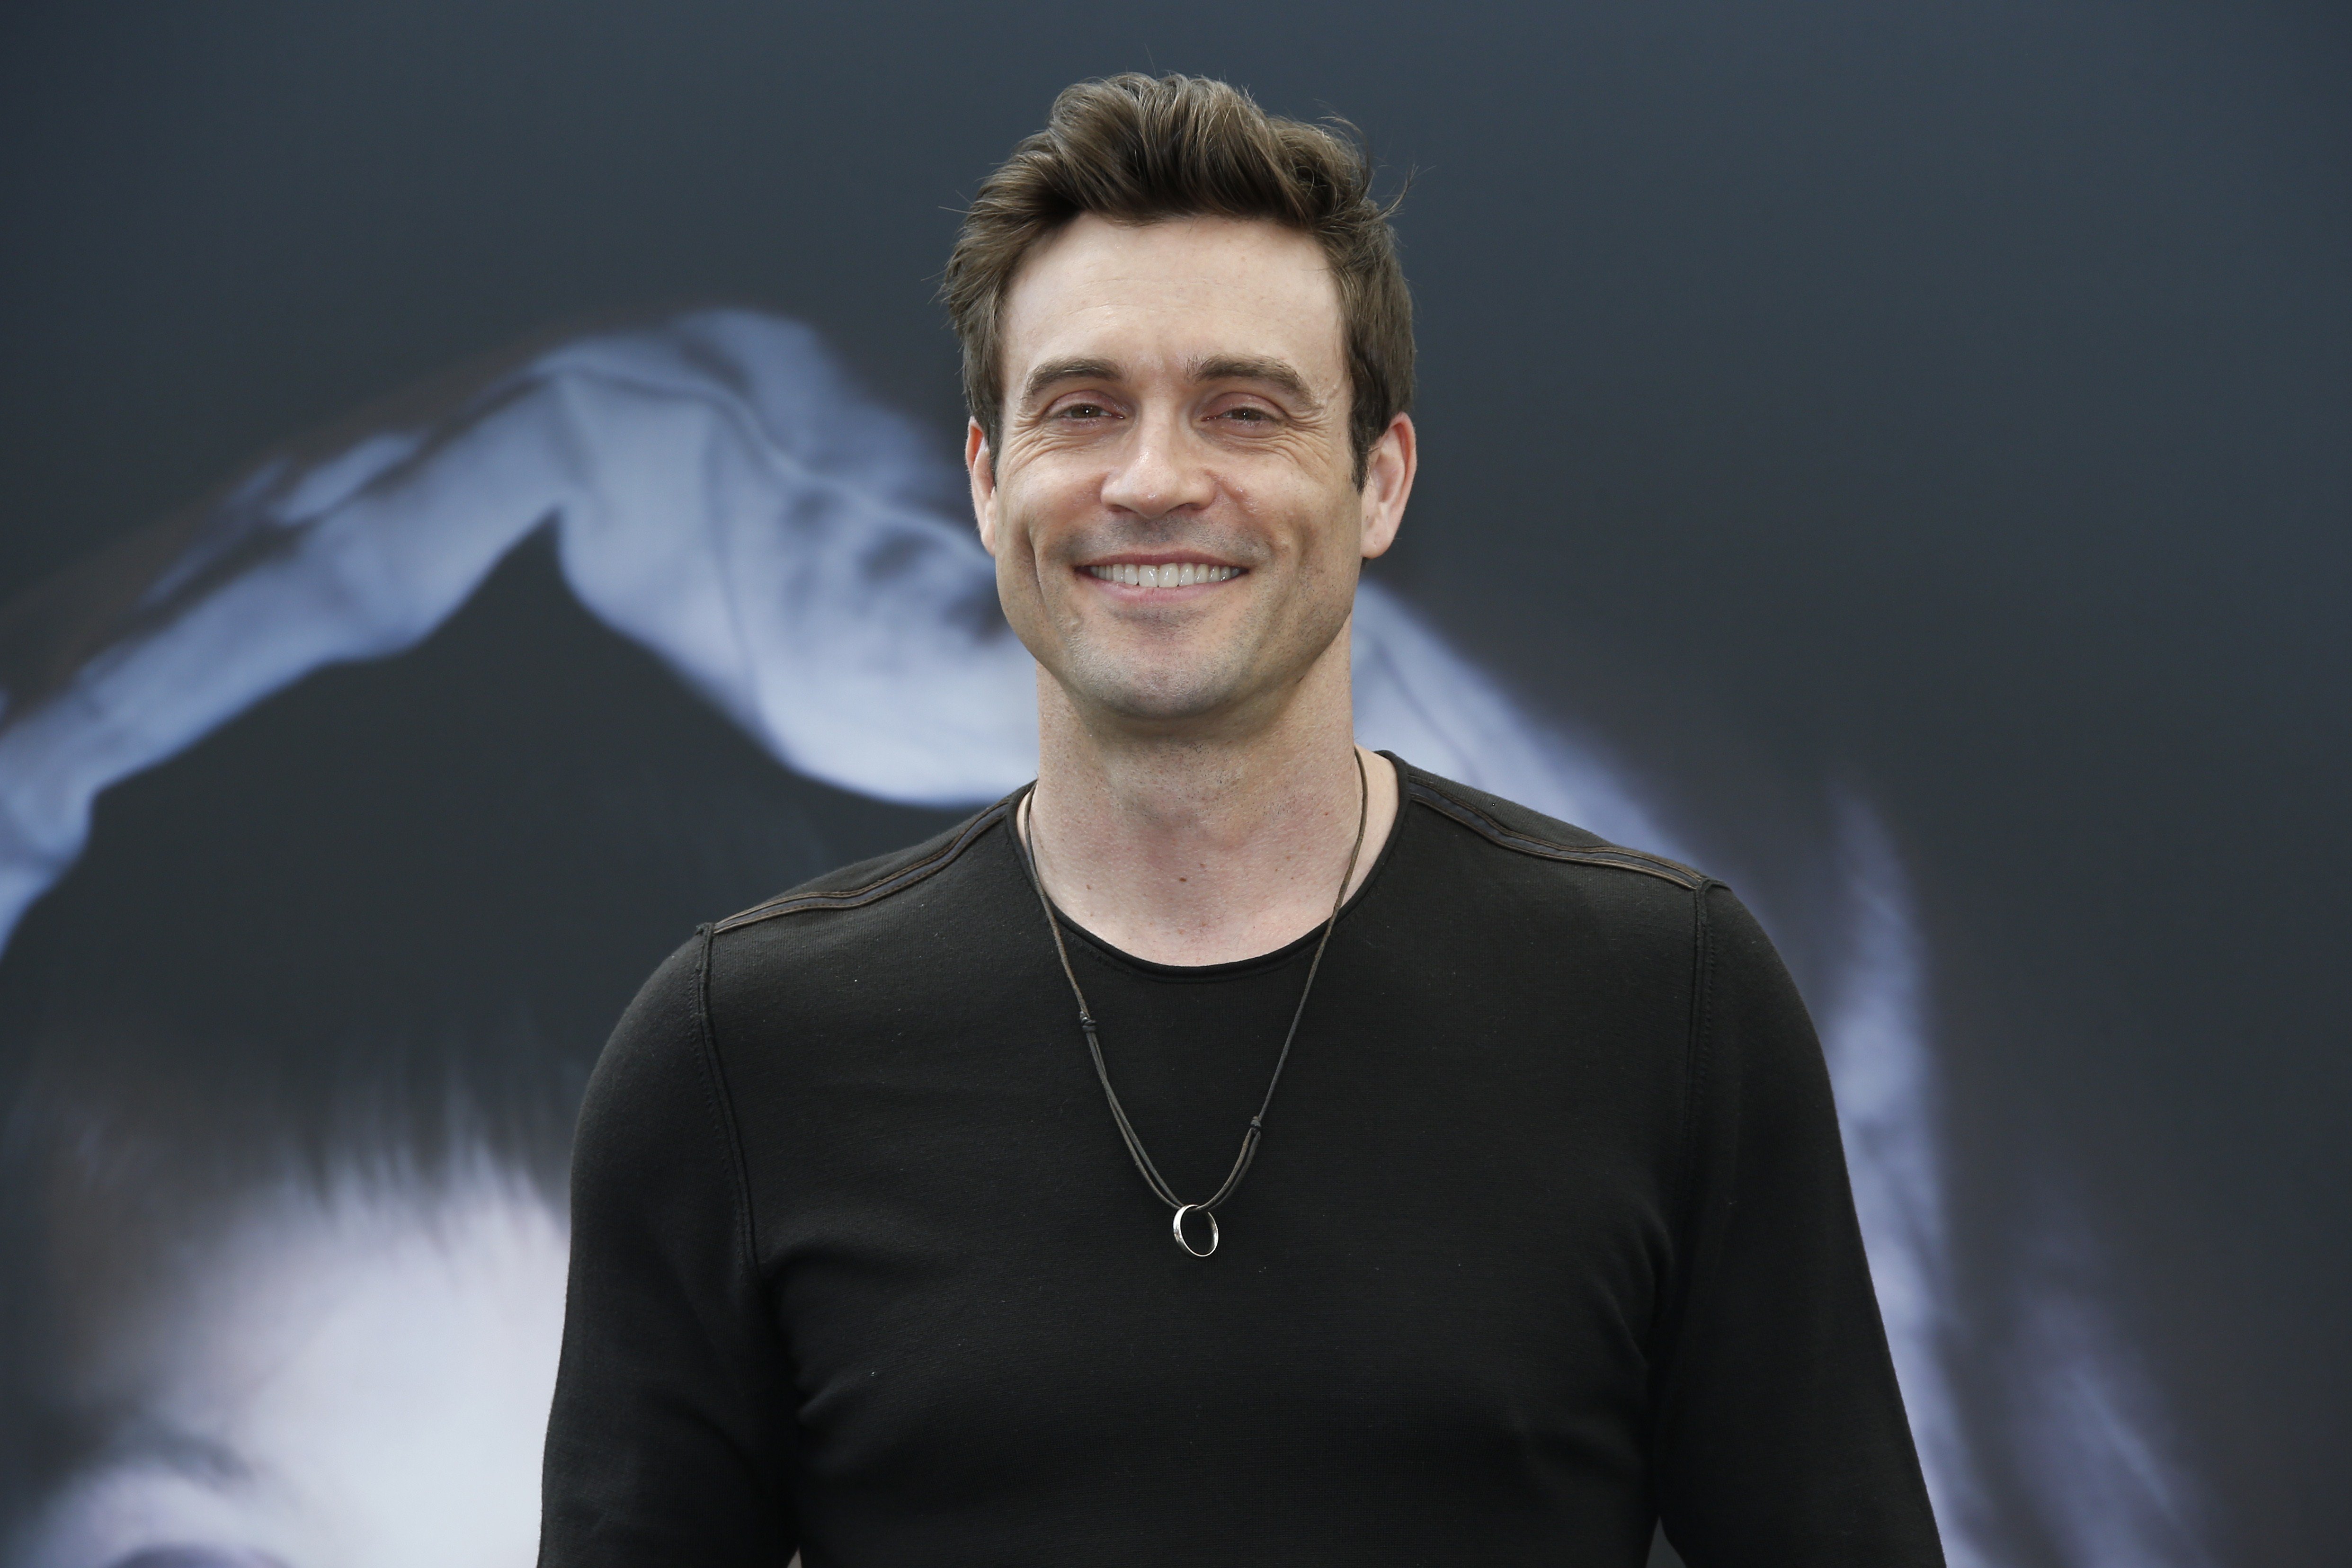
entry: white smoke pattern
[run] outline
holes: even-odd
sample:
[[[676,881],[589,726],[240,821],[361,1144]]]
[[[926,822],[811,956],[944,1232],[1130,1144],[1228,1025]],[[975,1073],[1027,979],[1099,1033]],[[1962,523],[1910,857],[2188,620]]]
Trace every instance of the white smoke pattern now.
[[[495,377],[442,411],[315,459],[265,464],[205,515],[67,677],[20,689],[16,670],[0,672],[0,941],[79,853],[100,791],[172,755],[322,665],[392,656],[428,636],[522,538],[551,528],[567,582],[593,615],[645,646],[793,770],[880,799],[945,805],[995,799],[1030,776],[1035,755],[1032,663],[994,614],[992,564],[949,507],[934,450],[899,416],[862,399],[807,327],[755,311],[715,310],[568,342]],[[1899,858],[1866,805],[1847,802],[1838,841],[1844,925],[1822,1016],[1856,1200],[1898,1372],[1954,1568],[2008,1562],[1957,1384],[1960,1358],[1921,941]],[[2148,1438],[2147,1409],[2086,1294],[2055,1286],[2034,1296],[2011,1363],[2019,1427],[2006,1434],[2035,1475],[2044,1532],[2078,1568],[2195,1563],[2177,1485]],[[1433,769],[1636,846],[1687,858],[1597,747],[1538,719],[1377,584],[1365,584],[1356,611],[1354,680],[1360,734]]]
[[[2214,1560],[2202,1545],[2199,1502],[2166,1448],[2153,1392],[2093,1289],[2098,1254],[2061,1202],[2053,1202],[2017,1294],[2014,1352],[2005,1359],[2012,1418],[2008,1439],[2037,1521],[2060,1560],[2084,1568],[2138,1568],[2146,1563],[2203,1568]]]
[[[1924,957],[1901,863],[1880,820],[1858,796],[1838,802],[1838,870],[1847,926],[1821,1027],[1822,1048],[1832,1075],[1853,1194],[1887,1337],[1951,1568],[1988,1568],[1998,1560],[1982,1551],[1970,1526],[1984,1511],[1954,1388],[1951,1347],[1956,1342],[1938,1124],[1930,1110],[1937,1100],[1927,1030]]]

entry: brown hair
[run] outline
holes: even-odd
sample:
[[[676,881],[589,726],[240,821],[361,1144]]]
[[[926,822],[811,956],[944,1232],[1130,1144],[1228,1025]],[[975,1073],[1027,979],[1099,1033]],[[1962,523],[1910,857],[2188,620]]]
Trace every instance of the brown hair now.
[[[1386,207],[1371,199],[1370,158],[1352,127],[1334,120],[1329,128],[1268,115],[1246,92],[1223,81],[1172,74],[1158,79],[1130,73],[1070,86],[1055,99],[1045,129],[1027,138],[983,184],[968,211],[944,275],[941,294],[961,344],[965,401],[993,448],[1000,437],[1004,389],[1001,351],[1001,302],[1011,279],[1027,252],[1082,213],[1135,225],[1191,216],[1268,220],[1314,237],[1328,259],[1341,303],[1351,390],[1350,435],[1359,482],[1370,447],[1396,414],[1411,407],[1413,376],[1412,308]]]

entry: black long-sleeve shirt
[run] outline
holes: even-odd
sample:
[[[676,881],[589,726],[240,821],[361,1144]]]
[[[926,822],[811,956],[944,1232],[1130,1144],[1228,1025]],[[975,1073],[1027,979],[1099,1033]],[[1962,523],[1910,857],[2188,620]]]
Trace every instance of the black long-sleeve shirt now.
[[[558,1566],[782,1563],[798,1548],[811,1568],[1273,1564],[1640,1565],[1657,1517],[1689,1563],[1906,1568],[1942,1562],[1865,1268],[1821,1055],[1801,1002],[1755,921],[1720,883],[1403,765],[1401,816],[1371,874],[1339,920],[1254,1166],[1205,1260],[1181,1251],[1111,1122],[1003,803],[918,848],[845,870],[701,932],[647,982],[597,1066],[578,1131],[569,1311],[547,1450],[542,1563]],[[1217,1186],[1264,1089],[1318,933],[1257,959],[1196,968],[1144,963],[1072,929],[1070,949],[1122,1100],[1162,1173],[1188,1198]]]

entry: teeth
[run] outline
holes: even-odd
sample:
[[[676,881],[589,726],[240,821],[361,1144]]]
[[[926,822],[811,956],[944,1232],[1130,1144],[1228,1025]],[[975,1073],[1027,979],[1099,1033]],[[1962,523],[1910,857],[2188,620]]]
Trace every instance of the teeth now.
[[[1146,565],[1128,563],[1087,567],[1089,574],[1100,579],[1132,586],[1153,587],[1177,587],[1228,580],[1241,573],[1239,567],[1188,563]]]

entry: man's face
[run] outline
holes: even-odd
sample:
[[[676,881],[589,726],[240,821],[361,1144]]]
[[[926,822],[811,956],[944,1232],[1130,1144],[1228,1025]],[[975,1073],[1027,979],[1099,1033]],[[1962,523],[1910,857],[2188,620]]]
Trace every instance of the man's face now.
[[[1196,218],[1124,226],[1089,215],[1076,219],[1027,258],[1008,290],[1001,320],[1006,399],[1000,446],[991,452],[976,425],[967,438],[975,507],[1008,618],[1030,650],[1083,712],[1147,724],[1247,716],[1281,699],[1335,643],[1349,620],[1360,562],[1389,547],[1410,489],[1414,454],[1412,424],[1400,415],[1375,447],[1360,487],[1349,439],[1349,391],[1339,290],[1313,238],[1265,222]]]

